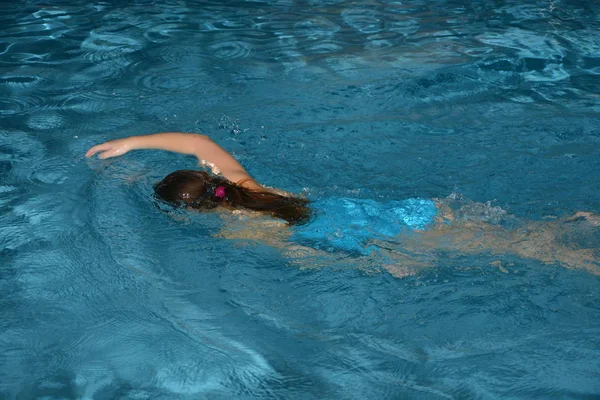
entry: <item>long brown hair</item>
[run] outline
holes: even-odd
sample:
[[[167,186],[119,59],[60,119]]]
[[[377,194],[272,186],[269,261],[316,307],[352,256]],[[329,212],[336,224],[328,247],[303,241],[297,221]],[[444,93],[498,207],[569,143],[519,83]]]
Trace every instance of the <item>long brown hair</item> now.
[[[242,208],[265,213],[284,220],[291,224],[301,224],[307,222],[311,214],[308,200],[293,196],[286,196],[266,190],[251,190],[242,186],[243,182],[235,183],[219,177],[214,177],[203,171],[189,170],[180,170],[167,175],[164,179],[155,185],[155,194],[157,198],[174,206],[186,206],[201,210],[214,208],[219,206],[229,209],[237,209]]]

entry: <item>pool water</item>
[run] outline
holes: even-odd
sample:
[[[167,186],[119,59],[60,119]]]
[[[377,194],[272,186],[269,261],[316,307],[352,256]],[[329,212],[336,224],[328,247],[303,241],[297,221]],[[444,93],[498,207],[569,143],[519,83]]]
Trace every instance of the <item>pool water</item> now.
[[[113,138],[169,130],[203,132],[234,154],[260,182],[321,201],[340,196],[385,202],[409,198],[444,199],[480,223],[524,224],[528,221],[549,221],[584,210],[600,213],[600,15],[593,1],[339,1],[335,0],[195,1],[108,0],[103,2],[14,0],[0,5],[0,399],[227,399],[236,398],[335,399],[413,399],[597,398],[600,394],[600,279],[597,265],[585,271],[515,255],[430,249],[419,257],[422,266],[401,279],[389,274],[380,259],[338,251],[314,252],[283,241],[275,246],[254,222],[227,215],[162,212],[152,198],[153,184],[173,170],[194,168],[194,159],[161,152],[136,152],[110,160],[87,160],[82,156],[90,146]],[[584,220],[568,239],[574,248],[599,248],[600,232]],[[232,224],[264,238],[224,239],[220,232]],[[383,244],[399,253],[409,252],[401,238]]]

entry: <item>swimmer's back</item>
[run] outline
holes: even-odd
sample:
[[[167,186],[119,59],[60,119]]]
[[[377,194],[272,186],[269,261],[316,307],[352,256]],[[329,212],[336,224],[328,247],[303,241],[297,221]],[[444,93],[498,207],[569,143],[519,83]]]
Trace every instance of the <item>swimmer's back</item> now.
[[[314,210],[314,216],[307,224],[295,227],[292,239],[299,242],[304,242],[313,247],[328,251],[340,250],[368,254],[373,250],[368,245],[369,240],[396,236],[405,230],[423,230],[432,224],[437,212],[437,208],[434,201],[420,198],[413,198],[397,201],[390,201],[380,202],[369,199],[337,198],[331,198],[312,202],[311,206]]]

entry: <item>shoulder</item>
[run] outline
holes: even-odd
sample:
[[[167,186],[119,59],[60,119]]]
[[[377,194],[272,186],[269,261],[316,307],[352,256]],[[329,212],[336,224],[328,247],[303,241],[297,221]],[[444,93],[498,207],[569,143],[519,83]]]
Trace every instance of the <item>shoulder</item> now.
[[[236,182],[234,182],[237,186],[254,191],[271,191],[261,185],[248,175],[248,176],[241,179]]]

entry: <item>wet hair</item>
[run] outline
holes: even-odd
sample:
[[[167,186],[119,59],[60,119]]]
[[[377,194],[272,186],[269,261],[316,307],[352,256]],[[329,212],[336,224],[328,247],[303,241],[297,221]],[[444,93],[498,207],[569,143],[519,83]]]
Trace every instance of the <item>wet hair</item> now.
[[[212,176],[203,171],[191,170],[179,170],[168,175],[154,186],[156,198],[175,207],[189,207],[200,210],[221,207],[229,209],[246,209],[261,212],[286,221],[290,224],[301,224],[307,222],[311,214],[307,199],[291,196],[286,196],[265,190],[251,190],[242,186],[243,182],[234,183],[223,178]]]

